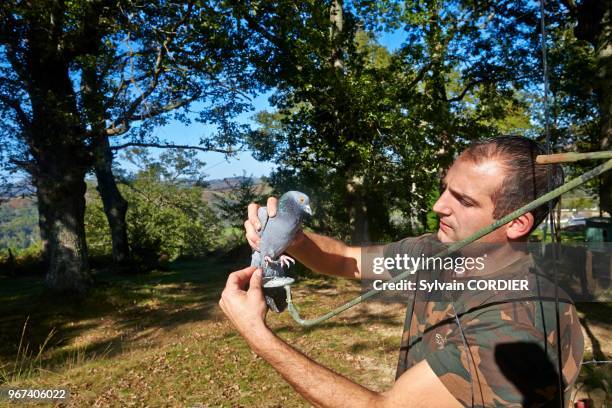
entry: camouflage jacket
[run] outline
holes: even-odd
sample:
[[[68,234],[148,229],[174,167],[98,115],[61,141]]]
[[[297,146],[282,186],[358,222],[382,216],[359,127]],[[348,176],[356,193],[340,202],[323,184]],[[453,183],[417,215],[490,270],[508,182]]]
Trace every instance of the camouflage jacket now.
[[[450,293],[446,292],[434,294],[418,291],[408,301],[406,319],[401,342],[396,378],[416,364],[425,360],[454,397],[465,406],[487,407],[527,406],[532,407],[559,406],[559,388],[556,308],[554,298],[547,294],[540,296],[505,296],[499,293],[470,291]],[[559,306],[564,398],[567,406],[573,385],[579,372],[584,346],[583,336],[574,305],[567,296],[561,296]],[[440,246],[432,235],[410,238],[385,246],[385,256],[390,257],[407,252],[415,256],[438,253]],[[496,273],[496,279],[525,278],[527,271],[533,272],[533,259],[528,254]],[[413,278],[418,282],[423,277],[419,271]],[[442,274],[427,277],[440,279]]]

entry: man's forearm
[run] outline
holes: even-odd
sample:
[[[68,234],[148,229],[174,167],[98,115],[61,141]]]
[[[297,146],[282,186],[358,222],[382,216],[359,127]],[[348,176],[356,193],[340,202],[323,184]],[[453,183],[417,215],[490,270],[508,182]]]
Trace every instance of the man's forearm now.
[[[339,241],[329,237],[310,232],[303,232],[303,239],[299,240],[287,249],[288,253],[297,259],[308,268],[316,272],[324,274],[352,278],[360,278],[360,260],[361,248],[357,247],[350,247]]]
[[[319,407],[368,407],[379,406],[383,396],[349,380],[342,376],[318,364],[287,344],[270,331],[266,331],[260,338],[257,344],[252,344],[254,351],[265,360],[300,394],[312,404]]]

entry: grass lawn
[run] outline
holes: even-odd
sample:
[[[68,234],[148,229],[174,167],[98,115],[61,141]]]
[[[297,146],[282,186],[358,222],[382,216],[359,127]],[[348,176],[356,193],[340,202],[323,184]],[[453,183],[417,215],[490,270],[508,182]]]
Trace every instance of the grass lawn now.
[[[0,387],[69,388],[72,395],[66,406],[227,406],[282,407],[309,406],[266,363],[252,353],[224,318],[217,304],[227,273],[239,267],[226,260],[172,262],[169,270],[129,276],[101,272],[96,275],[97,287],[84,301],[68,301],[44,294],[40,277],[0,278]],[[309,356],[353,380],[375,390],[386,390],[393,382],[396,362],[405,309],[401,304],[370,301],[312,329],[301,328],[286,314],[268,314],[269,326],[280,336]],[[304,317],[315,317],[360,294],[358,283],[338,279],[309,277],[301,279],[294,292],[296,301]],[[612,348],[610,342],[612,306],[608,304],[580,306],[581,315],[588,327],[586,360],[599,353],[610,359]],[[609,366],[583,368],[580,395],[605,392],[612,379]]]

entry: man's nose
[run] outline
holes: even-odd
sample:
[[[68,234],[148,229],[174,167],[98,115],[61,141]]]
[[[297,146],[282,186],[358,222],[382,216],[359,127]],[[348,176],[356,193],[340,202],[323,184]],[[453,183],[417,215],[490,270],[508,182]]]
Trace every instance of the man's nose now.
[[[442,192],[442,193],[432,208],[434,212],[440,215],[446,216],[451,214],[450,213],[451,211],[449,206],[448,205],[448,199],[447,192],[446,190]]]

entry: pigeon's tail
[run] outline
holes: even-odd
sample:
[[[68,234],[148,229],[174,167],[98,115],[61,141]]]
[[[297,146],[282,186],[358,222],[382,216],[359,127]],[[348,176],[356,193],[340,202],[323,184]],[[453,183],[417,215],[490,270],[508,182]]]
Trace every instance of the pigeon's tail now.
[[[266,264],[263,268],[263,278],[262,282],[264,286],[263,290],[266,302],[269,308],[275,312],[280,313],[287,307],[286,296],[286,292],[283,286],[265,287],[266,283],[284,276],[281,263],[275,264]]]
[[[286,292],[284,287],[280,286],[281,287],[264,288],[264,294],[266,303],[270,310],[272,310],[277,313],[281,313],[286,309],[287,305],[286,296]]]
[[[284,276],[281,263],[267,264],[263,261],[260,251],[254,251],[252,254],[251,266],[262,267],[263,277],[262,284],[264,285],[263,290],[266,302],[269,308],[275,312],[280,313],[287,307],[286,296],[285,290],[283,286],[271,287],[266,287],[265,284],[270,281]]]

